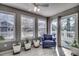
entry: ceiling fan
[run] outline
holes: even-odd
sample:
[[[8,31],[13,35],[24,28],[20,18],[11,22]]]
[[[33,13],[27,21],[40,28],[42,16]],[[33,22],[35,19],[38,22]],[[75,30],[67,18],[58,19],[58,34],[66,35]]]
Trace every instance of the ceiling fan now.
[[[40,7],[48,7],[50,5],[47,3],[33,3],[34,7],[34,12],[39,12],[40,10],[39,6]]]
[[[34,6],[41,7],[49,7],[49,4],[47,3],[33,3]]]

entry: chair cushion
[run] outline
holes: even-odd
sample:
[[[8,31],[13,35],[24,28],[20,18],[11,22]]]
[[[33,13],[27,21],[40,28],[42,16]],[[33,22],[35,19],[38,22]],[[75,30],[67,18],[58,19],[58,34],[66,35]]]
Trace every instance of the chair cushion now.
[[[45,42],[55,42],[52,40],[44,40],[46,41],[42,41]]]
[[[25,45],[25,49],[30,49],[31,47],[31,43],[26,43],[28,44],[23,44]]]
[[[44,40],[52,40],[52,35],[50,35],[44,34]]]

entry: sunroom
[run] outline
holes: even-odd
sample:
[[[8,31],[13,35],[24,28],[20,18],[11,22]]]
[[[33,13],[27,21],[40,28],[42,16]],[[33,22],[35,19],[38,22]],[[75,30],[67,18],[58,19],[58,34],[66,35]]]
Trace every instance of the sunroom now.
[[[79,25],[78,27],[79,17],[79,4],[77,3],[1,3],[0,6],[0,55],[7,55],[5,56],[9,55],[24,56],[47,56],[45,55],[50,56],[67,56],[67,55],[71,56],[75,55],[79,55],[79,41],[78,37],[79,39],[78,29]],[[19,53],[16,52],[18,51]]]

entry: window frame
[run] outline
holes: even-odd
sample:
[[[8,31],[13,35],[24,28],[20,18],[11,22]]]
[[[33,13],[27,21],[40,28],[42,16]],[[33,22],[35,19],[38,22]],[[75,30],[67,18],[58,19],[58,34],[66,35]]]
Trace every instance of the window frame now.
[[[44,21],[46,26],[45,29],[46,27],[45,31],[46,31],[45,35],[46,33],[47,35],[47,19],[45,18],[41,18],[43,17],[39,18],[38,16],[38,34],[37,32],[38,36],[39,37],[40,37],[39,30],[39,20],[42,21]]]
[[[33,16],[28,15],[24,14],[22,14],[20,15],[21,25],[21,40],[22,40],[26,40],[24,39],[23,39],[22,34],[22,17],[25,17],[27,20],[27,17],[30,18],[33,20],[33,26],[34,24],[33,28],[34,26],[33,31],[34,29],[33,33],[33,37],[29,38],[30,37],[26,37],[26,39],[32,39],[35,38],[35,17]],[[33,18],[34,19],[32,19],[32,18]]]
[[[0,43],[3,42],[9,42],[16,41],[16,27],[15,29],[16,25],[16,13],[8,11],[4,11],[0,10],[0,13],[4,14],[13,15],[14,17],[14,34],[13,35],[14,39],[12,40],[6,41],[4,40],[0,41]]]

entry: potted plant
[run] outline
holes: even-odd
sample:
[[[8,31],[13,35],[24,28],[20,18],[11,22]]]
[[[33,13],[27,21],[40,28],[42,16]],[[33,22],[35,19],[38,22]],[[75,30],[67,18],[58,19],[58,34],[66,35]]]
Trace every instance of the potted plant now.
[[[79,45],[75,39],[73,43],[71,46],[72,46],[71,50],[72,52],[72,54],[77,55],[79,55]]]

